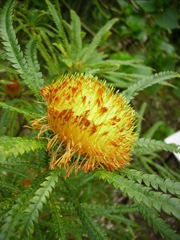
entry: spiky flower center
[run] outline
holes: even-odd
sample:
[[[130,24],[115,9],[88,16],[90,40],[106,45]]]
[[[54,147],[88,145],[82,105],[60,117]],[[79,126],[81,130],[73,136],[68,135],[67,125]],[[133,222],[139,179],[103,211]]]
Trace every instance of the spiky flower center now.
[[[52,152],[51,168],[58,166],[64,166],[67,170],[67,177],[74,167],[77,172],[80,168],[86,172],[93,170],[96,168],[104,168],[110,171],[123,168],[130,160],[130,152],[132,151],[133,143],[137,140],[137,135],[134,131],[135,125],[135,115],[133,110],[123,97],[120,96],[118,92],[113,93],[113,88],[108,88],[105,83],[90,75],[86,76],[82,74],[80,75],[76,74],[71,76],[67,75],[56,81],[56,82],[44,87],[40,92],[47,102],[47,122],[45,125],[41,125],[41,133],[45,130],[52,130],[55,136],[49,140],[48,146],[48,150]],[[60,148],[61,145],[64,149]],[[72,159],[74,155],[74,161]]]

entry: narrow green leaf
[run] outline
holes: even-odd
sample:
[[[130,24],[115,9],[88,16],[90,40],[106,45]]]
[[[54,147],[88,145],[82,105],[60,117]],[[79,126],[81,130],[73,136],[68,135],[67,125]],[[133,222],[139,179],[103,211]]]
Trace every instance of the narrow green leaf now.
[[[19,155],[23,155],[26,151],[26,153],[32,151],[36,151],[36,150],[45,148],[46,144],[44,141],[40,140],[31,139],[19,137],[13,137],[4,136],[0,137],[0,155],[4,156],[3,161],[8,157],[12,156],[16,157]]]
[[[71,201],[73,202],[73,206],[75,210],[76,211],[78,216],[81,221],[82,225],[83,226],[85,231],[86,231],[89,238],[90,239],[96,240],[103,239],[108,240],[104,232],[104,229],[97,224],[93,220],[88,214],[89,213],[85,210],[84,209],[74,195],[74,192],[72,188],[70,188],[70,184],[69,186],[66,181],[63,178],[64,185],[66,188],[69,195],[70,197],[71,195]]]
[[[96,204],[82,203],[81,205],[84,210],[89,211],[89,214],[93,215],[102,216],[110,214],[121,214],[134,213],[138,211],[137,205],[136,204],[130,205],[125,205],[121,204],[115,205],[110,205]]]
[[[42,73],[40,71],[40,67],[37,58],[37,54],[36,41],[33,39],[31,39],[27,45],[25,53],[26,60],[28,65],[28,68],[31,74],[31,78],[35,79],[34,80],[34,82],[38,83],[39,87],[40,90],[43,86],[44,81],[43,80]]]
[[[37,117],[41,116],[36,113],[31,112],[27,110],[18,108],[7,104],[3,102],[0,102],[0,107],[7,109],[11,111],[12,111],[23,114],[24,115],[31,118],[39,118]]]
[[[169,214],[171,214],[177,218],[178,219],[180,219],[180,200],[176,198],[173,198],[171,195],[153,191],[148,187],[146,187],[133,181],[128,179],[113,172],[102,171],[98,171],[95,175],[102,179],[103,179],[114,185],[114,187],[119,189],[125,194],[126,194],[131,198],[138,204],[144,203],[147,207],[152,207],[158,211],[162,210]]]
[[[52,216],[52,221],[53,221],[56,223],[52,225],[52,227],[55,231],[58,236],[59,236],[61,240],[67,240],[67,230],[68,224],[67,226],[66,220],[61,213],[61,205],[57,199],[52,195],[51,198],[49,198],[48,204],[50,208]]]
[[[102,27],[99,31],[94,37],[91,43],[84,54],[81,60],[83,61],[81,62],[86,62],[87,60],[87,59],[91,58],[91,55],[96,48],[98,47],[100,42],[105,35],[113,25],[114,23],[118,21],[118,19],[113,19],[109,21],[106,25]]]
[[[159,175],[151,174],[147,174],[137,170],[133,169],[125,169],[121,171],[121,174],[129,179],[137,181],[138,183],[142,183],[142,182],[148,187],[150,186],[156,190],[160,189],[164,192],[166,193],[167,191],[170,193],[178,196],[179,195],[180,197],[180,183],[175,181],[168,178],[165,179],[158,176]]]
[[[134,149],[134,152],[142,153],[147,154],[153,151],[163,151],[163,150],[167,151],[179,153],[179,149],[177,145],[175,144],[168,144],[162,141],[152,139],[148,138],[140,138],[136,143],[136,145]]]
[[[128,88],[122,92],[122,95],[126,97],[127,100],[131,100],[132,99],[137,95],[139,91],[141,91],[146,88],[155,84],[160,83],[167,80],[174,78],[179,78],[180,76],[178,73],[174,72],[160,72],[160,73],[152,75],[148,77],[143,78],[145,79],[140,80],[136,83],[132,85]]]
[[[71,26],[72,24],[71,32],[72,30],[71,38],[71,42],[73,49],[74,50],[76,55],[77,55],[76,58],[78,58],[78,54],[79,55],[82,48],[82,44],[81,31],[81,23],[79,18],[73,10],[71,10],[71,19],[72,21]]]
[[[147,219],[150,226],[152,226],[155,232],[159,232],[166,240],[179,240],[180,238],[175,232],[164,220],[160,218],[156,210],[155,210],[151,208],[147,208],[144,204],[140,204],[139,207],[140,212],[141,212],[145,219]]]
[[[58,181],[58,179],[59,171],[51,171],[50,174],[41,185],[41,187],[35,192],[34,196],[31,200],[28,206],[24,211],[23,222],[21,228],[20,227],[21,235],[20,239],[24,239],[27,235],[27,238],[33,233],[34,229],[34,223],[38,221],[39,213],[42,209],[43,205],[47,202],[47,200],[50,196],[51,192],[52,194],[53,189]]]
[[[26,209],[29,204],[31,198],[32,200],[32,196],[37,189],[34,187],[33,189],[29,188],[25,189],[24,191],[16,201],[15,199],[15,202],[13,206],[8,212],[4,214],[3,219],[4,224],[1,227],[0,235],[0,239],[5,240],[6,240],[14,239],[15,235],[17,238],[15,239],[21,239],[23,238],[19,238],[19,234],[16,232],[20,229],[19,227],[20,221],[23,216],[24,209]],[[41,174],[40,179],[37,179],[36,184],[38,188],[39,186],[39,185],[45,177],[46,173],[45,174]]]
[[[147,103],[144,102],[144,104],[143,102],[138,113],[139,114],[139,118],[137,120],[137,124],[136,131],[140,134],[142,126],[142,121],[145,111],[147,107]]]
[[[23,211],[24,207],[27,203],[29,200],[29,189],[27,189],[20,197],[16,202],[11,210],[10,210],[5,214],[4,219],[5,219],[4,222],[6,222],[2,225],[0,233],[0,239],[4,240],[8,240],[13,238],[12,237],[14,236],[15,229],[17,225],[18,224],[20,219],[19,218],[21,215]]]
[[[39,92],[42,86],[42,81],[37,81],[37,79],[34,79],[34,74],[31,73],[31,69],[29,69],[28,63],[24,57],[23,53],[20,48],[20,47],[16,38],[15,30],[13,28],[12,19],[13,13],[13,9],[15,4],[15,0],[8,0],[6,4],[4,6],[0,13],[0,23],[1,21],[0,28],[0,36],[3,40],[2,43],[6,52],[7,56],[7,60],[9,60],[13,66],[24,80],[24,81],[27,85],[38,98],[40,97]]]
[[[105,236],[105,234],[103,230],[101,229],[99,225],[95,223],[85,210],[82,208],[78,202],[77,202],[73,204],[75,205],[74,206],[85,230],[86,230],[90,239],[97,240],[101,239],[108,240],[107,236]]]
[[[60,6],[57,7],[58,11],[56,10],[54,5],[48,0],[46,0],[46,3],[48,7],[48,9],[50,13],[51,14],[54,21],[58,30],[59,35],[62,40],[62,41],[67,52],[69,52],[70,46],[65,33],[63,25],[63,22],[60,10]]]

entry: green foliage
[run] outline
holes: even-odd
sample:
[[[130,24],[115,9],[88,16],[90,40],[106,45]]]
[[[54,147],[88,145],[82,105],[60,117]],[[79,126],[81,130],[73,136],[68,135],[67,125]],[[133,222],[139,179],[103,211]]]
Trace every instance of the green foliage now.
[[[20,226],[20,234],[21,232],[20,238],[29,238],[34,230],[34,223],[38,223],[39,211],[42,211],[43,205],[44,204],[45,204],[50,195],[58,180],[58,171],[51,171],[50,175],[44,179],[44,180],[40,185],[40,186],[36,192],[35,192],[33,197],[30,201],[28,205],[24,211],[23,217],[23,221],[21,225]]]
[[[180,194],[180,190],[179,183],[167,178],[165,179],[159,177],[159,176],[152,174],[147,174],[140,171],[138,171],[134,169],[125,169],[127,170],[123,170],[122,174],[130,179],[135,181],[141,184],[143,183],[148,187],[150,186],[156,190],[158,190],[158,188],[162,191],[166,193],[167,191],[171,193],[172,194],[179,196]]]
[[[145,78],[132,85],[127,89],[123,92],[123,94],[127,99],[132,100],[134,96],[135,96],[139,93],[138,92],[143,90],[144,89],[157,83],[177,77],[179,77],[179,75],[178,73],[170,72],[163,72]]]
[[[155,210],[151,208],[146,209],[148,208],[145,205],[141,204],[140,206],[139,204],[139,209],[142,214],[143,214],[144,218],[148,220],[148,222],[153,228],[155,232],[159,232],[161,235],[166,237],[166,239],[173,240],[177,240],[179,239],[179,235],[174,232],[169,225],[162,220],[162,218],[160,218],[156,210]]]
[[[92,74],[96,74],[102,77],[112,80],[111,74],[121,66],[131,66],[134,68],[142,68],[144,67],[138,59],[133,59],[125,61],[121,61],[120,59],[112,60],[107,59],[106,54],[98,50],[103,42],[108,36],[109,32],[112,27],[118,20],[115,18],[109,21],[94,35],[92,40],[90,44],[84,44],[82,41],[85,35],[81,28],[81,23],[79,18],[74,11],[70,11],[71,24],[66,21],[62,19],[62,15],[57,1],[56,4],[56,8],[51,2],[47,0],[46,2],[48,7],[49,12],[54,21],[53,24],[55,24],[56,28],[53,33],[51,30],[53,37],[55,31],[56,40],[54,43],[54,37],[52,41],[48,35],[38,35],[37,37],[38,47],[42,55],[48,66],[48,70],[52,75],[57,76],[67,71],[72,73],[77,72],[84,72]],[[126,81],[130,78],[132,78],[131,74],[125,73]],[[119,83],[119,87],[124,87],[120,82]],[[118,80],[118,77],[114,77],[113,79]],[[43,43],[43,38],[45,38],[45,43]],[[54,61],[52,65],[52,57]],[[53,41],[53,44],[50,43]],[[49,49],[47,52],[47,48]]]
[[[50,200],[49,198],[49,207],[52,215],[52,219],[55,224],[53,225],[54,231],[58,236],[60,236],[61,239],[64,240],[66,239],[66,232],[67,232],[65,219],[64,219],[62,214],[61,211],[62,206],[59,206],[59,202],[52,196]]]
[[[41,74],[35,71],[38,69],[38,64],[35,69],[34,67],[37,63],[35,55],[34,47],[32,43],[28,45],[27,50],[27,52],[28,64],[25,58],[23,57],[23,53],[20,49],[20,47],[16,38],[15,32],[12,25],[12,13],[15,2],[14,0],[10,0],[12,1],[8,1],[1,12],[0,23],[1,21],[0,30],[0,36],[1,34],[3,40],[2,42],[4,46],[6,53],[7,53],[6,58],[10,61],[12,65],[17,71],[22,78],[23,78],[25,82],[35,95],[38,96],[38,91],[42,86],[43,82],[41,78]],[[32,66],[31,67],[32,61],[34,66]]]
[[[25,191],[27,192],[24,192],[14,205],[12,209],[7,212],[6,213],[4,217],[5,221],[4,225],[2,226],[0,238],[3,239],[9,239],[13,236],[15,229],[14,229],[17,224],[18,224],[20,216],[20,214],[22,214],[24,207],[25,206],[26,206],[29,201],[30,198],[28,194],[29,192],[30,191]]]
[[[28,111],[26,110],[28,109],[22,109],[15,107],[3,102],[0,102],[0,106],[4,108],[5,109],[7,109],[14,112],[20,113],[28,117],[34,117],[34,118],[38,116],[38,114]]]
[[[33,221],[37,222],[38,214],[39,214],[39,210],[42,210],[43,205],[46,201],[55,185],[58,179],[56,171],[52,171],[48,177],[44,178],[44,180],[41,184],[39,181],[38,191],[36,186],[35,185],[33,190],[24,191],[23,195],[18,199],[12,210],[9,210],[6,214],[6,218],[5,223],[2,228],[1,234],[1,238],[4,239],[8,239],[13,236],[14,231],[18,231],[15,236],[18,238],[22,238],[22,236],[25,240],[27,237],[26,236],[33,232]],[[24,222],[24,221],[26,221],[28,225],[20,224],[20,222]],[[18,230],[16,229],[17,227],[18,225]]]
[[[100,44],[103,38],[107,33],[114,23],[117,22],[117,19],[113,19],[106,24],[94,37],[91,43],[88,47],[82,47],[81,26],[80,20],[74,11],[71,11],[71,25],[70,25],[62,20],[61,13],[56,11],[55,7],[47,0],[48,8],[53,18],[57,28],[60,39],[58,41],[55,45],[61,51],[62,55],[61,61],[62,61],[73,71],[86,71],[84,72],[90,71],[94,67],[99,68],[95,71],[97,72],[101,69],[106,67],[104,62],[97,59],[98,53],[95,54],[96,49]],[[64,24],[67,32],[65,33]],[[94,60],[91,56],[95,55]],[[113,63],[113,67],[117,64]],[[101,56],[99,58],[103,59]],[[96,65],[99,63],[98,67]]]
[[[86,23],[95,22],[97,23],[90,29],[95,29],[109,19],[117,17],[119,21],[118,30],[117,28],[113,28],[116,33],[116,42],[121,41],[119,47],[120,51],[124,50],[143,59],[146,63],[158,72],[164,69],[171,71],[177,70],[179,59],[178,60],[179,50],[178,29],[179,13],[178,15],[179,3],[176,1],[158,1],[154,0],[148,1],[120,1],[116,0],[113,5],[108,2],[104,3],[101,1],[96,1],[91,6],[91,11],[86,10],[85,17],[86,15]],[[73,5],[71,0],[67,0],[65,4],[71,3],[69,7],[75,9],[78,14],[83,17],[84,13],[81,8],[83,3],[79,3],[78,7]],[[87,1],[87,5],[90,4],[91,1]],[[96,2],[102,3],[97,5]],[[101,11],[97,10],[101,8]]]
[[[6,159],[11,156],[13,156],[16,158],[19,154],[22,155],[26,152],[27,153],[31,151],[35,151],[39,149],[41,149],[45,147],[45,142],[43,141],[39,141],[39,140],[17,137],[13,137],[3,136],[1,137],[0,138],[0,152],[5,159]]]
[[[150,208],[152,207],[158,211],[162,210],[167,213],[170,214],[174,215],[177,219],[180,219],[179,210],[179,208],[180,204],[179,199],[175,198],[169,194],[164,194],[159,192],[151,191],[150,187],[145,187],[139,184],[138,184],[131,180],[129,180],[125,177],[119,175],[115,173],[111,173],[104,171],[98,171],[96,174],[98,177],[109,182],[109,183],[113,184],[114,187],[120,189],[123,193],[128,195],[131,198],[138,204],[144,203],[146,206]]]
[[[137,142],[135,149],[135,152],[138,152],[139,155],[141,153],[148,154],[148,152],[152,153],[154,151],[161,151],[163,150],[173,152],[179,152],[179,149],[177,145],[173,144],[166,144],[166,143],[162,141],[158,141],[153,139],[147,138],[140,138]]]
[[[91,216],[90,218],[86,210],[87,209],[82,209],[80,205],[76,202],[74,205],[77,213],[81,221],[83,226],[86,231],[89,238],[92,239],[108,239],[105,235],[104,231],[94,222],[92,221]]]
[[[149,107],[146,103],[142,104],[138,113],[137,131],[142,134],[135,144],[132,154],[133,161],[129,167],[117,172],[110,172],[103,170],[88,173],[80,172],[76,175],[72,174],[67,180],[64,176],[64,169],[49,170],[49,162],[51,157],[47,150],[47,139],[51,138],[51,132],[42,135],[44,139],[36,139],[37,132],[23,126],[30,126],[30,121],[46,115],[46,106],[40,100],[39,90],[46,84],[51,83],[57,77],[65,73],[84,72],[88,74],[96,74],[115,87],[125,90],[120,93],[130,101],[142,91],[156,84],[179,77],[178,73],[168,70],[152,75],[152,69],[144,64],[137,56],[133,56],[125,50],[119,53],[115,45],[120,34],[123,38],[127,33],[133,33],[132,40],[141,41],[149,29],[145,28],[147,19],[137,16],[125,1],[115,1],[114,9],[110,6],[111,11],[106,13],[108,3],[102,3],[94,0],[95,10],[86,14],[94,14],[97,23],[91,29],[87,27],[88,21],[83,22],[75,11],[71,9],[68,18],[64,12],[64,1],[60,4],[58,0],[54,3],[48,0],[42,1],[32,1],[32,7],[28,0],[22,4],[13,0],[8,0],[0,12],[0,34],[3,49],[0,53],[1,63],[2,81],[0,105],[1,109],[0,116],[0,169],[1,173],[0,180],[1,189],[0,194],[0,220],[1,224],[0,239],[6,240],[17,239],[116,239],[135,239],[144,231],[142,238],[147,239],[146,228],[137,219],[143,217],[156,233],[160,233],[164,239],[180,239],[176,232],[166,221],[166,216],[176,220],[180,219],[179,198],[180,191],[178,171],[170,169],[159,152],[179,152],[178,146],[174,144],[167,144],[160,140],[152,139],[162,122],[156,122],[147,132],[143,134],[143,118],[145,109]],[[21,96],[10,100],[5,89],[13,78],[20,83],[22,90]],[[157,12],[157,4],[133,2],[136,8],[142,8],[146,13]],[[124,17],[127,21],[125,26],[117,23],[122,20],[113,14],[118,11],[117,5],[124,10]],[[177,24],[176,10],[164,9],[170,15],[175,15],[172,22],[167,24],[167,28],[174,29]],[[158,12],[155,17],[157,24],[164,28],[167,19]],[[66,6],[71,2],[72,6],[78,8],[74,1],[67,1]],[[108,40],[110,33],[116,39]],[[88,0],[86,8],[91,5]],[[103,18],[107,19],[105,24]],[[16,13],[14,17],[14,7]]]

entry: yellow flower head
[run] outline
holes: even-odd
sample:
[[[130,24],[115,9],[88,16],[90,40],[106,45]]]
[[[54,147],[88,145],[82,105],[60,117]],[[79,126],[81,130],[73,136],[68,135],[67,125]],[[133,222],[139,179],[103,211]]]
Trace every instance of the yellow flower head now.
[[[76,172],[80,169],[86,172],[92,171],[97,168],[103,168],[109,171],[117,169],[121,169],[130,161],[133,144],[137,138],[137,133],[134,132],[135,124],[135,115],[134,110],[130,107],[125,98],[121,97],[118,92],[113,93],[114,88],[108,88],[104,82],[98,80],[98,78],[91,75],[86,76],[82,74],[76,74],[74,75],[66,75],[52,84],[43,87],[40,92],[47,103],[47,116],[42,119],[34,121],[33,128],[40,129],[40,134],[48,130],[53,131],[53,137],[50,138],[47,147],[48,151],[52,153],[50,168],[63,167],[67,169],[66,175],[68,177],[74,167]]]

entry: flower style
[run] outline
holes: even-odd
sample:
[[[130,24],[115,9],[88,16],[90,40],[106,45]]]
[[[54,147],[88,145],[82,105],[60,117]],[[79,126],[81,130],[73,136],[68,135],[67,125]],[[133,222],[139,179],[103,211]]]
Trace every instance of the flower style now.
[[[118,92],[114,93],[113,87],[107,87],[105,82],[97,80],[99,79],[91,75],[77,74],[72,75],[66,75],[49,85],[44,87],[40,92],[47,103],[47,116],[33,122],[33,128],[40,129],[39,136],[44,132],[49,130],[54,133],[49,139],[47,146],[48,151],[51,153],[51,159],[50,168],[53,169],[56,167],[65,167],[67,178],[74,167],[76,173],[80,169],[86,172],[93,171],[94,169],[101,168],[111,171],[117,169],[122,169],[131,159],[131,153],[134,144],[137,139],[137,133],[134,131],[135,127],[135,113],[124,97],[120,96]]]

